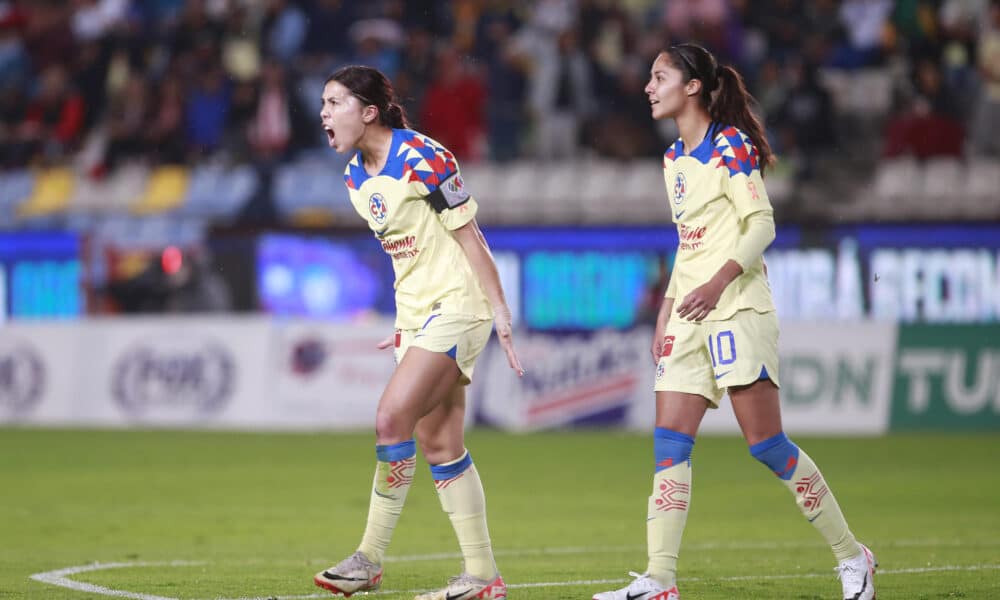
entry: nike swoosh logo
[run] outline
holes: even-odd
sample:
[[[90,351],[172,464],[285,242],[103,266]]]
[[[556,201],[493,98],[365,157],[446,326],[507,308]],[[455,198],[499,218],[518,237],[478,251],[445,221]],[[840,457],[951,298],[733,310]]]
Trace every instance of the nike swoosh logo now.
[[[684,213],[685,215],[686,210],[684,211],[675,212],[674,215],[675,219],[679,219],[681,218]]]
[[[731,372],[733,371],[729,370],[722,373],[715,375],[715,379],[718,380],[726,375]]]
[[[819,513],[811,518],[807,518],[807,520],[811,523],[815,521],[822,513],[822,512]]]
[[[626,600],[635,600],[647,596],[649,592],[646,592],[634,595],[626,593]]]
[[[373,489],[374,493],[378,496],[386,499],[393,500],[397,500],[396,496],[381,493],[377,489]]]
[[[347,581],[365,581],[365,578],[355,578],[342,576],[332,573],[328,571],[324,571],[323,576],[328,579],[332,580]]]
[[[452,594],[451,592],[446,593],[446,600],[456,600],[463,597],[474,589],[470,587],[470,588],[456,594]]]

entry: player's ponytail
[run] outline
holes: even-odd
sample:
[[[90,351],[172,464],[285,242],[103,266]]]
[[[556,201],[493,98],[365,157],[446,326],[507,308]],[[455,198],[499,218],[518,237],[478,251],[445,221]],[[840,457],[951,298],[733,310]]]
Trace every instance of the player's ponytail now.
[[[410,127],[405,113],[405,109],[401,105],[396,102],[390,102],[385,112],[385,122],[390,127],[398,129],[406,129]]]
[[[685,81],[698,78],[702,84],[698,100],[708,113],[713,122],[737,127],[750,138],[758,153],[760,168],[762,175],[766,167],[774,162],[774,156],[767,139],[763,126],[751,109],[754,99],[747,89],[742,76],[730,66],[719,65],[715,57],[703,47],[693,44],[679,44],[665,51],[673,65],[685,73]]]
[[[350,65],[340,69],[330,76],[325,83],[336,81],[343,85],[365,105],[375,106],[378,110],[378,122],[385,127],[400,129],[406,129],[410,127],[404,108],[397,101],[394,89],[389,79],[380,71],[371,67],[356,65]]]
[[[763,176],[765,168],[774,162],[774,156],[766,136],[763,125],[751,109],[754,99],[747,89],[742,77],[733,67],[726,65],[721,65],[716,68],[717,89],[713,96],[709,109],[709,113],[713,121],[736,126],[749,137],[758,152],[760,169]]]

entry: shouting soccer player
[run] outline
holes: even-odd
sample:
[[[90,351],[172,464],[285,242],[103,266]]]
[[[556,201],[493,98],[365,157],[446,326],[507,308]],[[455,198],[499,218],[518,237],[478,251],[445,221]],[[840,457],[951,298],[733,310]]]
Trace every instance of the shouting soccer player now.
[[[413,477],[417,441],[430,467],[442,507],[452,521],[464,559],[464,571],[440,590],[417,597],[421,600],[505,599],[507,589],[495,565],[486,519],[484,492],[477,470],[464,444],[465,386],[471,381],[475,361],[486,344],[493,326],[510,365],[520,376],[523,372],[512,343],[511,316],[492,255],[475,219],[477,204],[464,186],[455,157],[435,141],[410,129],[388,78],[370,67],[346,66],[330,77],[323,90],[321,118],[331,148],[354,154],[344,174],[352,204],[392,259],[395,273],[396,333],[380,347],[394,346],[397,365],[379,401],[376,418],[376,467],[366,530],[356,553],[314,577],[315,584],[332,592],[346,595],[378,588],[382,577],[382,562]]]

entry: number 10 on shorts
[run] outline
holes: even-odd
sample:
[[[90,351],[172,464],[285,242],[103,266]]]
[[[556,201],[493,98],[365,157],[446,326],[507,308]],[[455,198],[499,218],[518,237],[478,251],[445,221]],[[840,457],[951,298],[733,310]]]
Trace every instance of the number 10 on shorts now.
[[[708,340],[708,346],[712,360],[712,364],[713,368],[733,364],[736,359],[736,349],[734,336],[732,330],[725,330],[714,335],[709,335]]]

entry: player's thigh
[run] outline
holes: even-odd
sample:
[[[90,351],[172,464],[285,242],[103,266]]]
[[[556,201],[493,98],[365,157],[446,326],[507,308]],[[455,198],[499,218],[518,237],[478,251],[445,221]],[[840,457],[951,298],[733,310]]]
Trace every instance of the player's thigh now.
[[[454,359],[446,354],[437,352],[432,352],[422,348],[412,347],[407,350],[394,371],[380,399],[376,419],[376,430],[380,437],[384,434],[391,437],[408,436],[412,433],[418,420],[435,408],[458,382],[460,375],[460,371]]]
[[[663,428],[695,437],[701,422],[710,404],[707,398],[701,395],[681,392],[659,391],[656,394],[656,427]]]
[[[663,336],[662,354],[656,368],[654,389],[657,393],[668,392],[683,395],[697,395],[707,401],[711,407],[716,407],[723,394],[714,381],[711,360],[707,347],[709,328],[706,324],[686,321],[675,317],[667,323]]]
[[[445,392],[440,402],[429,412],[418,420],[415,431],[417,440],[424,456],[429,464],[443,464],[459,458],[465,450],[464,442],[465,398],[465,386],[455,384],[451,389]]]

